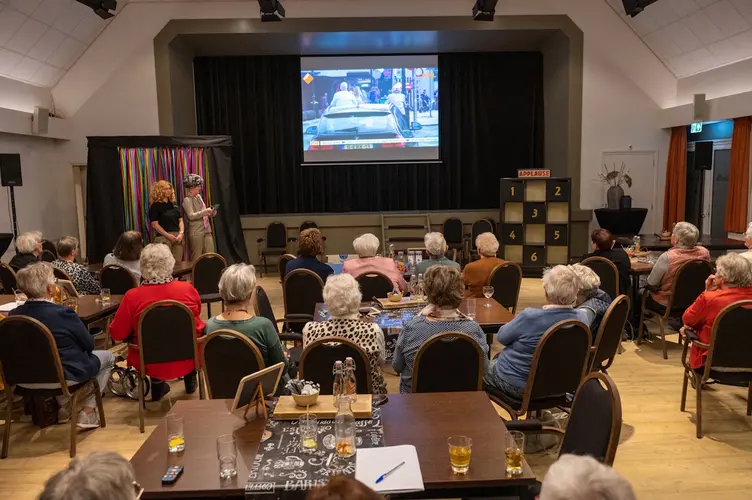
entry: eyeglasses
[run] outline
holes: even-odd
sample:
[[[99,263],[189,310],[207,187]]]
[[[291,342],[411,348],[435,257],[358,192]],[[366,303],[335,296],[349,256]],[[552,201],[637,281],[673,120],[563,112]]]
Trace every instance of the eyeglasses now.
[[[136,500],[140,500],[143,494],[144,490],[144,489],[137,481],[133,481],[133,486]]]

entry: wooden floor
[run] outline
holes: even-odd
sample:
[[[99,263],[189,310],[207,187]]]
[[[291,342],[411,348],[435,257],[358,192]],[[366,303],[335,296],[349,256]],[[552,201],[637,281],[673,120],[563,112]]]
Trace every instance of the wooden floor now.
[[[639,349],[630,342],[624,342],[626,351],[617,358],[610,372],[621,393],[624,422],[615,467],[631,481],[640,499],[707,499],[718,493],[725,499],[752,499],[752,418],[745,417],[746,389],[715,386],[704,392],[705,439],[695,438],[694,415],[694,399],[690,394],[687,414],[679,411],[681,383],[680,348],[674,343],[670,345],[668,361],[664,361],[658,348],[644,344]],[[14,423],[9,458],[0,461],[0,499],[35,499],[45,480],[68,463],[68,426],[56,426],[41,430],[29,424]],[[185,396],[182,383],[174,383],[170,397],[161,402],[147,404],[147,429],[145,434],[139,434],[137,402],[108,395],[104,400],[108,427],[79,433],[78,454],[85,454],[97,450],[115,451],[130,458],[175,400],[199,396]],[[538,307],[545,302],[539,279],[524,279],[519,308]],[[281,288],[276,278],[263,278],[261,282],[281,316]],[[553,458],[541,454],[527,457],[541,479]],[[386,375],[389,392],[398,392],[398,378]]]

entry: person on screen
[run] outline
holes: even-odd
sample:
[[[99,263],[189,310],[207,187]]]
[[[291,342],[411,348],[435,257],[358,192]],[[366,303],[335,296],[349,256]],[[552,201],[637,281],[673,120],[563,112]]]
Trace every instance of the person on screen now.
[[[391,105],[396,118],[397,118],[401,130],[405,130],[409,129],[408,120],[406,114],[406,98],[404,94],[402,94],[402,85],[399,82],[392,87],[392,92],[387,97],[387,103]]]
[[[329,106],[329,102],[328,93],[325,92],[322,97],[321,100],[322,110],[321,108],[322,114]]]
[[[373,104],[378,104],[380,99],[380,93],[378,87],[374,86],[375,87],[371,87],[369,94],[369,102]]]
[[[330,107],[357,106],[357,102],[353,93],[348,90],[348,85],[346,82],[342,82],[339,87],[339,91],[335,93],[332,99]]]

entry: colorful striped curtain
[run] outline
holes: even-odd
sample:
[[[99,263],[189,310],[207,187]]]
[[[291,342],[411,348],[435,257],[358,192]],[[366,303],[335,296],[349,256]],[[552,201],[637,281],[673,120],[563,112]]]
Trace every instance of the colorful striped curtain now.
[[[141,231],[145,241],[151,241],[152,235],[148,218],[149,204],[149,189],[156,181],[167,180],[175,190],[176,203],[180,206],[185,195],[183,180],[188,173],[199,174],[206,181],[202,195],[207,205],[211,206],[211,190],[209,184],[209,172],[204,148],[119,148],[120,161],[123,184],[125,229]]]

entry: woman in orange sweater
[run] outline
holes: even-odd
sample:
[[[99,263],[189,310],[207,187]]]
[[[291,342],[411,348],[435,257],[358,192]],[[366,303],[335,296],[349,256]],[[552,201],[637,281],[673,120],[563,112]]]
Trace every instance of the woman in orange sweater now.
[[[506,261],[495,257],[499,247],[499,243],[494,234],[490,232],[486,232],[477,236],[476,241],[476,246],[480,259],[465,266],[462,276],[466,286],[465,297],[483,297],[482,289],[487,283],[493,269]]]

